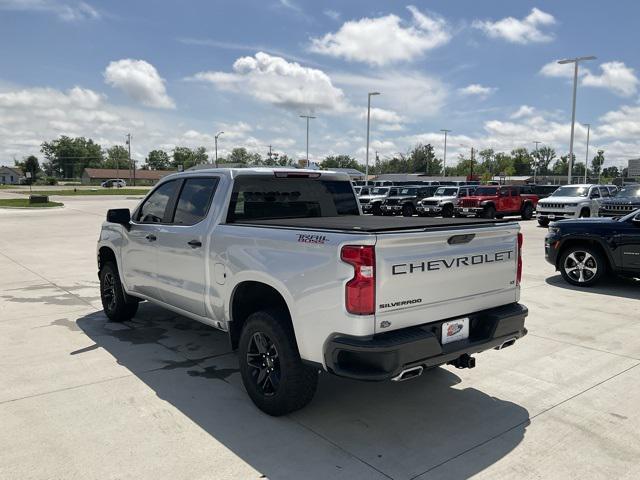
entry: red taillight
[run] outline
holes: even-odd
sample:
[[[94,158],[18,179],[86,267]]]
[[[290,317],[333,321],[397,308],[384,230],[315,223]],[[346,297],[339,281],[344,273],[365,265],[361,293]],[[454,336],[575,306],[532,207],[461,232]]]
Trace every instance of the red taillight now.
[[[341,248],[341,259],[354,267],[354,275],[352,279],[347,282],[345,289],[345,300],[346,308],[349,313],[360,315],[370,315],[375,313],[375,251],[374,246],[364,246],[348,245]]]
[[[522,233],[518,233],[517,242],[517,269],[516,284],[519,285],[521,284],[522,272],[522,253],[523,237]]]

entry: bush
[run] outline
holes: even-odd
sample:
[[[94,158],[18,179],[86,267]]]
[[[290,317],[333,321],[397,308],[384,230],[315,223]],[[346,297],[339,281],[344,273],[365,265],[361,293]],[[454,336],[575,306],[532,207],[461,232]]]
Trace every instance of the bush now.
[[[54,177],[45,177],[44,179],[45,185],[56,185],[58,184],[58,180]]]

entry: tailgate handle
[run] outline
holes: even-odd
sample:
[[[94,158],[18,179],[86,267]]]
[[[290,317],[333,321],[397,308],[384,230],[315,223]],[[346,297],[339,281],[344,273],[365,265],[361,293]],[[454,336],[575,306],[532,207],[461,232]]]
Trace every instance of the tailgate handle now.
[[[447,242],[447,243],[451,245],[455,245],[469,243],[475,236],[475,234],[463,234],[459,235],[455,235],[449,238]]]

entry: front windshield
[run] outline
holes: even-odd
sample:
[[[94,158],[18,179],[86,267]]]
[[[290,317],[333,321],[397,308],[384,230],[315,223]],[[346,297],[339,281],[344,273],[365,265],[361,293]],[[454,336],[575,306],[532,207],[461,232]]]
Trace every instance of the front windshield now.
[[[441,187],[436,190],[434,196],[456,196],[459,189],[455,188],[447,188]]]
[[[569,197],[587,197],[589,191],[589,187],[583,186],[562,186],[555,191],[549,196],[564,197],[562,196]]]
[[[416,195],[417,193],[417,189],[415,188],[402,188],[400,191],[400,195]]]
[[[640,186],[628,186],[623,188],[614,196],[617,198],[623,198],[640,197]]]
[[[397,196],[399,193],[399,189],[397,188],[391,188],[389,194],[389,196]]]
[[[368,195],[370,190],[368,187],[362,187],[360,191],[360,195]]]
[[[386,195],[389,190],[389,188],[387,187],[378,187],[380,188],[375,188],[371,190],[370,194],[373,195]]]
[[[473,194],[473,195],[480,196],[486,196],[497,195],[497,187],[478,187]]]

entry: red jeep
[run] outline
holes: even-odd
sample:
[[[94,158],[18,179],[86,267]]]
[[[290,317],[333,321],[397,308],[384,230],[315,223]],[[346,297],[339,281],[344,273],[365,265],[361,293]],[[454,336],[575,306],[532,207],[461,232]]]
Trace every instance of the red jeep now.
[[[531,194],[522,194],[519,186],[479,186],[472,196],[461,198],[456,209],[456,216],[475,216],[485,218],[500,218],[510,215],[520,215],[523,220],[530,220],[538,203],[538,196]]]

